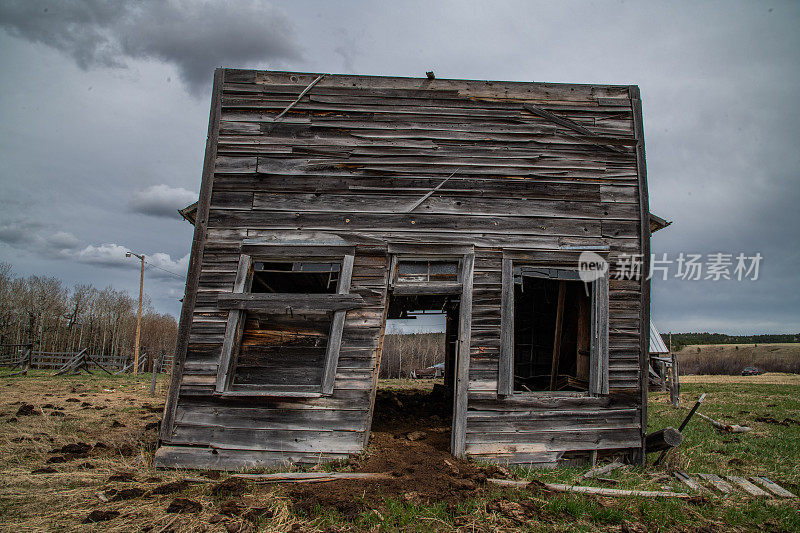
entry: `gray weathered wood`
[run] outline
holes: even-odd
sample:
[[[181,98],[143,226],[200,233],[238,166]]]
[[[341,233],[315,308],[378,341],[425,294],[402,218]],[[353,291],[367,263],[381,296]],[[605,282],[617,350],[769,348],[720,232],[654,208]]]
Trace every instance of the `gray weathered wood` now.
[[[394,283],[393,292],[396,295],[410,295],[461,294],[462,284],[458,282],[428,282],[419,284],[409,283]]]
[[[563,324],[564,309],[566,290],[566,281],[560,280],[559,285],[556,310],[555,323],[551,364],[550,385],[550,391],[556,390],[556,385],[558,374],[561,351]]]
[[[193,453],[167,453],[172,464],[239,468],[291,460],[308,463],[312,449],[326,459],[340,457],[343,449],[360,451],[368,435],[391,268],[387,269],[386,244],[411,256],[459,257],[475,249],[472,307],[465,320],[471,329],[458,340],[466,367],[456,367],[461,386],[456,401],[454,436],[464,432],[463,452],[484,460],[554,466],[568,453],[641,450],[644,413],[641,364],[643,318],[649,299],[640,280],[615,280],[608,290],[607,394],[600,394],[602,383],[590,394],[498,394],[503,385],[499,374],[503,321],[503,256],[537,267],[574,270],[581,250],[596,250],[613,263],[622,253],[639,255],[647,244],[641,235],[644,158],[638,91],[630,87],[408,79],[331,75],[318,82],[310,93],[297,97],[319,74],[229,70],[218,94],[218,118],[210,121],[215,153],[204,169],[210,200],[201,195],[197,223],[202,226],[203,253],[193,252],[192,261],[200,263],[193,295],[185,300],[188,347],[177,362],[170,393],[180,405],[180,427],[161,430],[164,443],[179,443]],[[363,298],[363,306],[346,311],[332,395],[304,390],[322,374],[322,354],[286,347],[287,365],[267,365],[281,391],[245,387],[237,397],[213,396],[219,367],[220,357],[229,315],[217,295],[231,291],[240,252],[260,259],[340,258],[351,253],[355,256],[351,292]],[[240,367],[249,379],[265,369],[254,350]],[[521,108],[528,103],[563,122],[537,119]],[[313,366],[297,387],[289,386],[304,363]],[[302,418],[296,412],[331,413],[324,419]],[[253,310],[246,315],[268,326],[269,319]],[[228,407],[253,409],[250,421]],[[425,194],[429,197],[412,213],[403,212]],[[281,446],[279,437],[289,439],[291,451],[265,448]],[[214,423],[198,401],[219,412]],[[169,403],[165,427],[176,426],[169,419],[176,402]],[[320,429],[348,435],[336,437],[320,433]],[[213,444],[217,453],[196,451]],[[273,119],[295,101],[290,113]],[[310,321],[318,323],[322,315],[309,313]],[[416,289],[397,286],[395,294]]]
[[[636,163],[639,197],[640,252],[642,259],[642,273],[648,273],[650,268],[650,253],[649,204],[644,132],[642,107],[639,86],[631,85],[628,90],[633,118],[634,136],[637,142],[636,147]],[[640,365],[639,385],[641,400],[641,419],[643,450],[647,423],[649,335],[650,311],[650,281],[648,275],[641,276],[639,349]],[[647,461],[643,452],[640,459],[643,467]]]
[[[667,491],[652,491],[628,490],[583,486],[549,483],[544,483],[545,488],[557,492],[566,492],[590,494],[606,496],[612,496],[625,497],[629,496],[650,497],[669,497],[686,499],[691,496],[687,493]],[[487,481],[493,484],[506,487],[521,488],[525,488],[531,483],[528,481],[521,481],[501,479],[488,479]]]
[[[233,354],[241,336],[243,311],[235,308],[229,311],[224,338],[222,346],[215,389],[217,393],[223,392],[230,383],[234,365]],[[251,257],[246,254],[240,254],[232,294],[242,295],[249,285],[251,263]]]
[[[711,486],[721,493],[725,495],[729,494],[734,490],[732,485],[727,482],[715,474],[701,473],[696,474],[707,482],[711,484]]]
[[[462,262],[462,292],[459,313],[458,349],[456,359],[455,391],[453,419],[451,435],[451,453],[457,457],[464,457],[466,452],[467,405],[468,399],[472,315],[473,305],[473,278],[475,262],[475,254],[466,254]]]
[[[646,434],[645,445],[645,453],[649,453],[666,450],[680,445],[683,440],[683,436],[681,432],[676,429],[671,427],[669,427],[650,433]]]
[[[752,496],[758,497],[762,497],[769,496],[769,494],[743,477],[739,476],[732,475],[728,475],[726,478],[744,491]]]
[[[696,481],[688,474],[684,472],[680,471],[675,471],[674,475],[677,479],[688,487],[692,490],[699,492],[708,492],[708,490]]]
[[[218,296],[218,308],[223,309],[236,309],[269,314],[282,313],[289,314],[293,312],[302,313],[321,313],[345,311],[363,306],[365,300],[358,294],[305,294],[283,293],[255,293],[237,294],[233,293],[227,294],[223,293]]]
[[[280,473],[260,474],[234,474],[232,477],[260,482],[289,483],[312,483],[327,482],[339,480],[376,480],[389,479],[392,477],[390,473],[365,473],[343,472],[278,472]]]
[[[782,487],[765,476],[754,476],[750,478],[750,479],[766,488],[770,492],[775,495],[784,498],[796,498],[797,496],[791,492]]]
[[[592,478],[596,478],[624,466],[624,464],[617,460],[610,463],[601,467],[593,468],[584,474],[583,477],[585,479]]]
[[[501,305],[501,325],[500,329],[501,341],[498,374],[498,395],[511,395],[513,390],[514,342],[514,295],[513,262],[510,258],[503,257],[502,262],[501,282],[502,286]]]
[[[323,370],[322,385],[322,393],[329,395],[333,393],[334,383],[341,344],[342,335],[346,314],[346,310],[337,310],[334,314],[331,330],[326,351],[325,365]],[[351,285],[354,263],[354,255],[346,255],[343,259],[339,282],[337,289],[337,293],[341,296],[348,295]]]
[[[591,394],[602,395],[609,393],[609,286],[608,272],[606,275],[598,279],[593,283],[592,304],[592,334],[589,389]]]
[[[294,101],[289,104],[286,108],[273,119],[273,122],[277,122],[290,110],[299,103],[302,98],[318,83],[327,75],[325,74],[321,74],[304,89]]]
[[[456,169],[456,170],[441,182],[424,195],[418,200],[410,207],[408,208],[406,212],[411,213],[437,191],[441,189],[445,183],[449,181],[458,171],[460,169]]]

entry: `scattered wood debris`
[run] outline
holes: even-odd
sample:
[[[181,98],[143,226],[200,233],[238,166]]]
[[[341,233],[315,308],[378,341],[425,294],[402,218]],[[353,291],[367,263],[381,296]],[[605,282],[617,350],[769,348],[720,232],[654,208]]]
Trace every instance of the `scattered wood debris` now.
[[[727,479],[737,485],[746,492],[752,496],[761,497],[770,496],[770,494],[761,489],[743,477],[738,476],[728,475]]]
[[[670,497],[687,499],[691,497],[688,493],[665,491],[656,491],[628,490],[585,486],[571,485],[552,483],[543,483],[542,485],[545,489],[557,492],[567,492],[582,493],[609,496],[629,496],[652,497]],[[528,487],[531,483],[527,481],[520,481],[497,479],[487,479],[488,482],[501,486],[520,488]]]
[[[699,492],[709,492],[707,489],[684,472],[677,471],[673,474],[677,479],[692,490]]]
[[[498,479],[494,478],[486,480],[490,483],[504,487],[525,488],[536,486],[548,491],[580,493],[609,496],[667,497],[688,499],[698,497],[702,498],[712,492],[691,476],[696,476],[705,481],[713,488],[724,496],[735,494],[735,487],[750,496],[761,497],[797,498],[798,497],[765,476],[753,476],[748,479],[744,477],[728,475],[726,481],[717,475],[706,473],[689,474],[682,471],[676,471],[673,476],[691,491],[702,494],[696,497],[687,492],[680,492],[669,490],[667,485],[663,491],[615,489],[611,488],[561,484],[555,483],[544,483],[536,481]],[[584,479],[592,478],[598,481],[616,483],[616,480],[598,477],[597,473],[601,470],[612,466],[618,468],[623,465],[616,466],[616,462],[591,471],[584,475]],[[764,490],[756,484],[763,486]]]
[[[259,474],[238,474],[232,477],[236,478],[268,482],[291,483],[309,483],[324,482],[340,480],[371,480],[388,479],[392,477],[390,473],[359,473],[337,472],[291,472],[287,473]]]
[[[730,493],[734,490],[732,486],[724,480],[715,474],[699,473],[698,476],[705,480],[712,485],[713,489],[714,488],[723,494],[726,495]]]
[[[672,427],[667,427],[663,429],[646,435],[645,442],[645,449],[646,453],[649,453],[668,450],[678,446],[683,442],[683,434],[678,430]]]
[[[777,496],[785,498],[796,498],[797,496],[789,491],[785,489],[765,476],[755,476],[750,479],[755,482],[760,484],[765,487],[771,492]]]
[[[711,423],[712,427],[720,431],[732,433],[743,433],[751,431],[751,428],[746,426],[725,424],[721,422],[715,420],[699,412],[695,413],[703,419]]]
[[[585,479],[596,477],[606,474],[614,470],[626,466],[618,460],[616,460],[611,463],[601,467],[597,467],[593,468],[584,474],[583,477]]]

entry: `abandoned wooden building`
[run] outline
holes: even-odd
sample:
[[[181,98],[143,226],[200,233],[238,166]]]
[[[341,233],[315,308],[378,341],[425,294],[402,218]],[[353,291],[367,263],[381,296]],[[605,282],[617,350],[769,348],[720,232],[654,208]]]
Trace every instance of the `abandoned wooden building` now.
[[[649,216],[641,103],[637,86],[588,85],[405,78],[220,69],[215,72],[206,155],[198,204],[182,214],[196,224],[172,376],[156,457],[156,465],[234,469],[338,459],[361,452],[369,438],[385,322],[413,310],[434,309],[446,315],[445,383],[452,396],[451,454],[502,462],[549,466],[614,454],[642,461],[649,362],[649,282],[642,276],[618,280],[607,270],[588,282],[579,275],[579,255],[590,251],[613,265],[622,257],[642,255],[642,271],[647,273],[652,220]]]

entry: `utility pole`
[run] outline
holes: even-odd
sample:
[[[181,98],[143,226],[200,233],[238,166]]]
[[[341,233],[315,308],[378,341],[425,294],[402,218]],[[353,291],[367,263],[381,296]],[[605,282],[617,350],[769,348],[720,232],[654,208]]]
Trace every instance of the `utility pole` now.
[[[140,341],[141,325],[142,304],[143,294],[143,282],[144,274],[145,254],[140,255],[129,251],[126,253],[126,257],[134,256],[141,260],[140,279],[139,296],[136,333],[135,339],[134,356],[134,365],[133,370],[135,375],[138,374],[139,362]]]

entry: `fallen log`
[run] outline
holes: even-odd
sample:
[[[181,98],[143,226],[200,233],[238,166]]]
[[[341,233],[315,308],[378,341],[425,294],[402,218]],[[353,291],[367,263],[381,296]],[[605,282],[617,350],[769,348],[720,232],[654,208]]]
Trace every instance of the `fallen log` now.
[[[665,491],[654,491],[630,490],[607,488],[579,486],[550,483],[543,483],[544,488],[557,492],[570,493],[580,493],[611,496],[666,497],[681,498],[686,499],[691,497],[688,493]],[[526,488],[531,482],[499,479],[488,479],[487,481],[496,485],[508,487],[521,488]]]
[[[699,408],[706,397],[706,393],[703,393],[698,399],[690,411],[684,419],[678,429],[679,433],[683,431],[695,413]],[[663,450],[659,456],[653,464],[653,466],[657,466],[665,457],[668,452],[671,448]]]
[[[359,473],[337,472],[290,472],[288,473],[254,474],[236,474],[230,477],[256,481],[286,483],[306,483],[327,482],[341,480],[368,480],[387,479],[392,477],[389,473]]]
[[[682,433],[673,427],[667,427],[663,429],[646,435],[645,440],[645,449],[646,453],[652,453],[667,450],[678,446],[682,443],[683,437]]]

